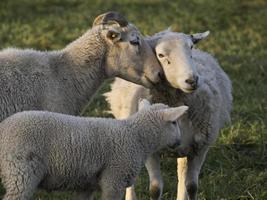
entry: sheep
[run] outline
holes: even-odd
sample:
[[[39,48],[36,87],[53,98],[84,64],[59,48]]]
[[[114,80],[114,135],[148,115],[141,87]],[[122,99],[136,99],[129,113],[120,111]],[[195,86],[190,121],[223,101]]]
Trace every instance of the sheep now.
[[[118,200],[122,198],[125,188],[133,184],[135,179],[148,156],[152,153],[156,152],[167,146],[173,148],[180,144],[180,132],[177,120],[185,113],[188,108],[187,106],[174,107],[171,108],[163,104],[158,104],[150,105],[149,101],[143,99],[139,104],[139,112],[124,120],[119,120],[108,118],[100,118],[80,117],[45,111],[26,111],[14,114],[3,121],[0,125],[0,173],[6,192],[4,200],[30,200],[38,188],[47,190],[75,190],[83,192],[90,200],[93,192],[100,187],[103,200]]]
[[[193,48],[194,44],[208,36],[209,32],[188,35],[167,30],[155,35],[147,39],[155,50],[158,58],[163,68],[166,78],[165,82],[152,89],[148,89],[126,81],[116,78],[112,86],[111,91],[105,94],[111,108],[111,112],[116,118],[121,119],[127,117],[136,112],[136,99],[139,97],[149,97],[153,103],[159,102],[172,106],[185,105],[189,106],[188,114],[180,121],[181,133],[181,145],[176,150],[179,156],[177,160],[178,168],[178,177],[177,200],[197,200],[198,178],[201,167],[204,161],[210,145],[214,143],[218,135],[219,131],[225,124],[230,122],[230,115],[232,104],[232,89],[231,82],[226,74],[220,67],[216,60],[209,54],[200,50]],[[161,199],[163,184],[160,172],[159,158],[156,153],[148,158],[146,165],[150,179],[150,196],[152,200]],[[133,185],[131,188],[127,188],[126,200],[136,199]],[[124,114],[117,111],[121,108],[125,108]],[[126,100],[122,99],[131,93]],[[120,98],[118,98],[118,90],[120,93]]]
[[[136,27],[128,22],[121,14],[114,12],[108,12],[97,17],[93,23],[93,27],[79,38],[65,47],[64,49],[56,51],[47,51],[43,52],[30,49],[20,49],[10,48],[2,50],[0,54],[0,121],[17,112],[28,110],[44,110],[75,115],[79,114],[102,83],[108,78],[116,76],[149,87],[161,80],[159,75],[163,74],[162,69],[155,55],[148,43],[144,40]]]

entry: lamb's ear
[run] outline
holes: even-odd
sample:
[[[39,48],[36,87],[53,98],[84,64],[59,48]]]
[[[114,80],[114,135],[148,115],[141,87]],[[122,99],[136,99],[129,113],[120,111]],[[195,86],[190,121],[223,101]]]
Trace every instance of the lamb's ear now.
[[[179,106],[181,107],[168,108],[161,111],[160,111],[163,116],[163,120],[166,121],[175,121],[180,117],[188,110],[188,106]]]
[[[118,31],[114,29],[110,29],[110,31],[109,29],[106,35],[107,39],[113,42],[114,43],[115,43],[121,39],[121,33]]]
[[[151,105],[149,101],[146,99],[144,99],[140,98],[139,101],[138,106],[138,110],[142,110],[142,109],[147,107]]]
[[[204,39],[209,35],[210,31],[205,31],[207,32],[200,33],[196,33],[191,35],[192,42],[195,44],[199,42],[199,41]]]

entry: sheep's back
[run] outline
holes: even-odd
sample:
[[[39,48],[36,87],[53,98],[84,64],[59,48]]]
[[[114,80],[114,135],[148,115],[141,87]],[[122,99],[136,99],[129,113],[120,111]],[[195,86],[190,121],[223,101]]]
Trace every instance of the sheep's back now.
[[[47,86],[47,84],[50,80],[50,72],[48,58],[45,53],[32,50],[7,49],[0,52],[0,109],[0,121],[13,114],[25,110],[42,110],[42,101],[46,98],[45,93],[45,89]]]

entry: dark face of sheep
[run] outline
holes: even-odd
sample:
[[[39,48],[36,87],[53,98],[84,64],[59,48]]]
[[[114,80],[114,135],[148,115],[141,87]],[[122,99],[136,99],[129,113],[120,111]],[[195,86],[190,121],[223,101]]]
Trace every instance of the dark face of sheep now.
[[[198,79],[198,75],[195,64],[193,58],[193,45],[199,41],[207,37],[209,33],[207,30],[207,32],[190,35],[187,35],[182,33],[178,33],[167,31],[161,35],[161,37],[156,44],[155,49],[158,58],[163,68],[166,78],[172,87],[183,90],[183,92],[190,93],[196,89],[197,89],[199,84]]]
[[[151,105],[148,101],[144,99],[144,100],[140,101],[138,106],[138,110],[144,110],[148,109],[151,111],[146,113],[148,115],[145,120],[153,121],[153,125],[157,124],[151,132],[158,134],[159,142],[158,140],[159,145],[159,149],[166,147],[175,148],[180,145],[181,141],[181,136],[180,129],[178,123],[179,118],[186,112],[188,108],[187,106],[173,107],[169,107],[163,104],[155,104]]]
[[[154,84],[159,82],[162,76],[163,72],[162,68],[157,59],[152,49],[146,41],[144,41],[143,37],[135,26],[131,24],[129,24],[125,18],[117,13],[113,13],[108,21],[103,15],[101,19],[97,18],[94,23],[94,26],[103,24],[102,34],[106,41],[108,48],[106,55],[106,73],[110,76],[116,76],[127,80],[135,83],[143,85],[147,87],[152,87]]]

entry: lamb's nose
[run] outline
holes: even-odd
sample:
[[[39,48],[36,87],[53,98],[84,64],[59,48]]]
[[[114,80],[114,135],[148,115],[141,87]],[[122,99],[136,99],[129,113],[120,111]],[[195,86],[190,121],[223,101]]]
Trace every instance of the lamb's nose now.
[[[181,143],[182,142],[178,139],[177,138],[175,145],[176,147],[180,145]]]
[[[181,143],[181,142],[178,138],[172,146],[168,146],[172,149],[174,149],[178,147]]]
[[[198,85],[198,76],[192,76],[194,77],[185,80],[185,82],[191,86],[193,88],[191,89],[196,89]]]

